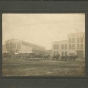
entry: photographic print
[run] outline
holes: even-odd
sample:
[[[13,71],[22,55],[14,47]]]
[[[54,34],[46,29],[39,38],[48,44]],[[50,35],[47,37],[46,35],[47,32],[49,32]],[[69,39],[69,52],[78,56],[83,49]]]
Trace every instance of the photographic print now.
[[[37,13],[35,14],[31,13],[23,14],[3,13],[2,16],[2,76],[84,76],[85,74],[85,13],[47,13],[49,14],[43,13],[41,14]]]

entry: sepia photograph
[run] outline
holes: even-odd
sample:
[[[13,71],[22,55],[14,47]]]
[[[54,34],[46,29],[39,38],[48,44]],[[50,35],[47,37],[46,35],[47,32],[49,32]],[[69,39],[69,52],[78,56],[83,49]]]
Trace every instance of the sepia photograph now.
[[[23,13],[25,14],[20,13],[16,14],[10,13],[3,13],[2,16],[2,76],[70,76],[84,76],[85,74],[85,13],[41,13],[43,14],[37,13]]]

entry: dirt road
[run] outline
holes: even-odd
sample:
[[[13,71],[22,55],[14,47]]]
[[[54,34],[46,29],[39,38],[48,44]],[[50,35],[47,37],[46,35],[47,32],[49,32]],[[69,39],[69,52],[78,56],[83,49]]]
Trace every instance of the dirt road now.
[[[38,60],[34,61],[34,60],[29,61],[31,60],[21,59],[15,59],[17,58],[11,59],[5,59],[4,57],[2,64],[3,62],[2,67],[2,72],[3,76],[83,76],[85,73],[85,62],[83,61],[61,61],[45,60]]]

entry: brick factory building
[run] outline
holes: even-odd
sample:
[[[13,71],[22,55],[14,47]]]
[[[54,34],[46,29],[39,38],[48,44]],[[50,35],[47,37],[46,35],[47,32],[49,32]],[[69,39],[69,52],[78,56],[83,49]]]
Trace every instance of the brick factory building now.
[[[53,42],[52,47],[52,55],[55,55],[60,54],[61,56],[70,55],[76,55],[80,58],[85,58],[85,33],[84,32],[80,32],[78,33],[72,33],[67,35],[67,40],[57,41]]]

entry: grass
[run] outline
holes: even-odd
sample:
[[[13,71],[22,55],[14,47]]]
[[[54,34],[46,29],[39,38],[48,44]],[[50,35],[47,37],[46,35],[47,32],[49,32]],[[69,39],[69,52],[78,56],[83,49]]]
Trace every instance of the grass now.
[[[19,59],[15,58],[11,59],[3,58],[2,71],[3,76],[83,76],[85,73],[85,62],[83,61],[61,61],[45,60],[35,60],[37,61],[31,60],[32,61],[24,59]]]

